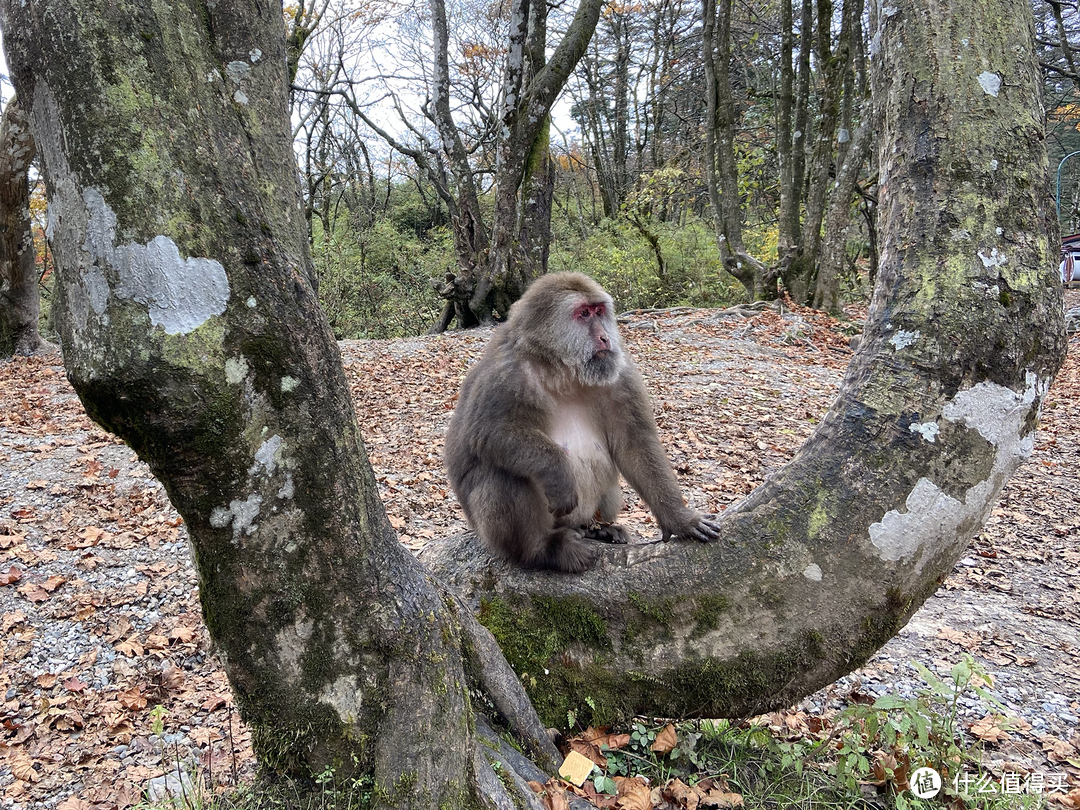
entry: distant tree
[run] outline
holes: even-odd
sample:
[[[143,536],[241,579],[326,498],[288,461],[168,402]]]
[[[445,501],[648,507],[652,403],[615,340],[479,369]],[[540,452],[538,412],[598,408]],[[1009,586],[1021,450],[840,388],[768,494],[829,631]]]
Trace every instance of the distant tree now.
[[[40,295],[30,211],[30,181],[29,172],[35,153],[35,144],[24,112],[17,97],[9,100],[0,119],[0,357],[9,357],[14,354],[28,355],[38,350],[44,343],[39,334]]]

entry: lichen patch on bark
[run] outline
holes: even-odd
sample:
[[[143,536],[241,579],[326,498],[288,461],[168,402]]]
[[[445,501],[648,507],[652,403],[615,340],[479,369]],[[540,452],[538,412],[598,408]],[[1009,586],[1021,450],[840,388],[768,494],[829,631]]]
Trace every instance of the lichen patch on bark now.
[[[892,509],[868,528],[870,541],[884,561],[896,561],[910,558],[940,538],[957,531],[960,526],[973,520],[983,520],[1000,489],[1022,460],[1032,454],[1033,438],[1027,427],[1031,422],[1031,409],[1041,402],[1050,382],[1029,371],[1026,375],[1026,389],[1019,393],[996,383],[984,381],[960,392],[942,408],[941,418],[976,431],[993,447],[994,458],[988,476],[967,489],[963,501],[949,495],[930,479],[921,477],[906,499],[904,511]],[[937,424],[933,423],[933,434],[928,436],[927,424],[911,424],[910,429],[933,443],[938,433]]]

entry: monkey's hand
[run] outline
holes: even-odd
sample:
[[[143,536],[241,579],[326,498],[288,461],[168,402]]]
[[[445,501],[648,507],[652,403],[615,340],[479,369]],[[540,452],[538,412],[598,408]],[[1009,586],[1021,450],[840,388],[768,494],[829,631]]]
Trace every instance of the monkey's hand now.
[[[572,513],[578,506],[578,495],[576,487],[572,479],[564,476],[556,476],[545,483],[545,494],[547,498],[549,511],[553,513],[555,518],[560,518]]]
[[[709,516],[691,509],[687,509],[673,525],[662,526],[662,541],[669,541],[673,535],[681,539],[703,542],[710,542],[716,540],[719,535],[719,524]]]

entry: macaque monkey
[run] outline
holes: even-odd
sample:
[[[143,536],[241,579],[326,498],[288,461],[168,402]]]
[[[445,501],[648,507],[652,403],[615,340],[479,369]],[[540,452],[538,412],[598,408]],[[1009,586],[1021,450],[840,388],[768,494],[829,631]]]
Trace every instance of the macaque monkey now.
[[[619,474],[637,491],[655,515],[665,541],[672,536],[706,542],[717,538],[717,524],[685,504],[673,471],[660,443],[648,396],[637,368],[622,350],[611,298],[593,279],[578,273],[558,273],[540,277],[512,307],[506,324],[497,329],[485,351],[467,375],[447,433],[445,457],[450,481],[473,529],[492,551],[524,567],[579,573],[593,565],[598,547],[585,541],[626,542],[625,529],[612,523],[622,506]]]

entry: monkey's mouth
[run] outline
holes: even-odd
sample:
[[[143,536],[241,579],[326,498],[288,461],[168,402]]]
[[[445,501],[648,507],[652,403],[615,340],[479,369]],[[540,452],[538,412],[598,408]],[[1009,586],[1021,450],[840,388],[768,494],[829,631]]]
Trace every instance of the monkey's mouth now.
[[[594,353],[593,358],[599,360],[605,360],[611,355],[611,351],[608,349],[604,349],[598,351]]]

